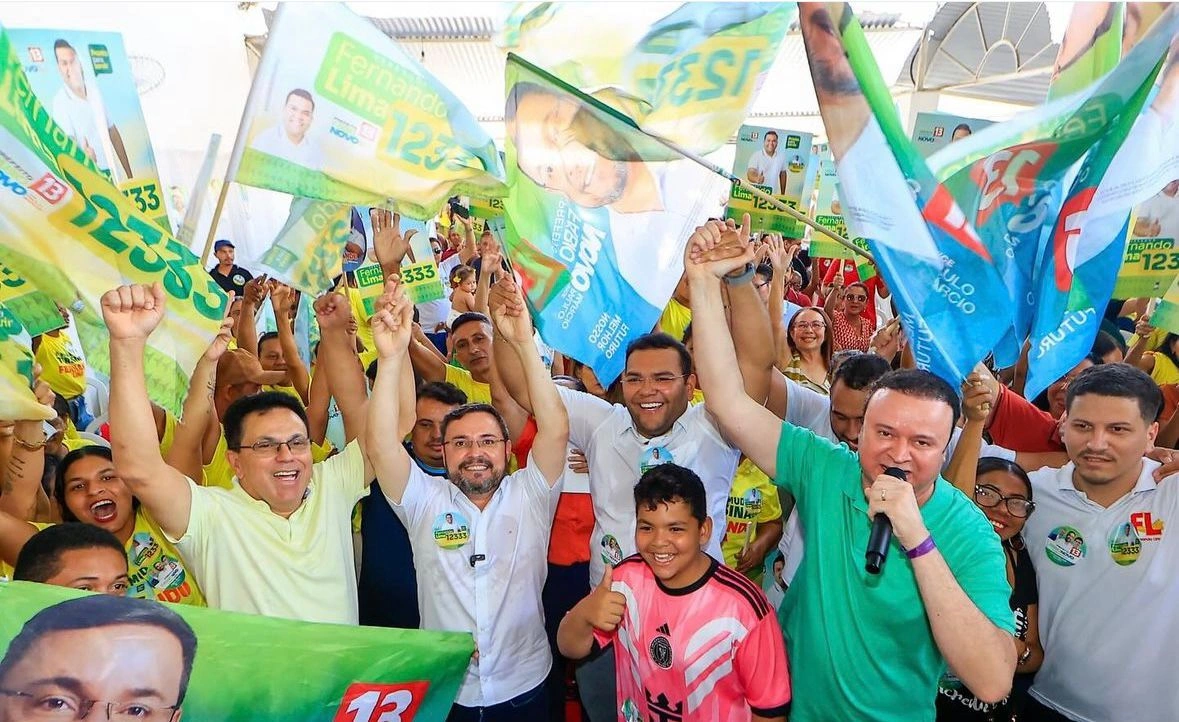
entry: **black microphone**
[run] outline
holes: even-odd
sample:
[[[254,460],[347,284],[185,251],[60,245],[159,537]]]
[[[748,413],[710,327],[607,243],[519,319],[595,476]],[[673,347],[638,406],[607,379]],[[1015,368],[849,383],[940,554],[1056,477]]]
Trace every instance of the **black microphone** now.
[[[879,574],[887,556],[892,536],[892,527],[891,520],[883,513],[877,513],[873,519],[871,531],[865,556],[866,561],[865,568],[869,574]],[[906,472],[896,467],[888,467],[884,470],[884,474],[903,481],[907,480]]]

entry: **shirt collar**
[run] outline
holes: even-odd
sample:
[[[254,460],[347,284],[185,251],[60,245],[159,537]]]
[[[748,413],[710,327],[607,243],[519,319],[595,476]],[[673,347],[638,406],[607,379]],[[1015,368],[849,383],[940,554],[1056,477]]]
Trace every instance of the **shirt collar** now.
[[[1154,491],[1157,487],[1157,483],[1153,477],[1153,472],[1163,465],[1159,462],[1144,457],[1140,474],[1135,485],[1129,493],[1131,495],[1147,491]],[[1057,489],[1061,491],[1070,491],[1079,495],[1085,495],[1082,491],[1076,488],[1073,481],[1073,475],[1075,468],[1075,463],[1071,461],[1060,469],[1057,475]]]

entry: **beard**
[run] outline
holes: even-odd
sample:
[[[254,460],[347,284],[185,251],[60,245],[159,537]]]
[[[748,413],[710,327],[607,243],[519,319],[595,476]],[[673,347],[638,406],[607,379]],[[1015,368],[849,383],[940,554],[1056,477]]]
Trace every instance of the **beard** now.
[[[505,476],[503,469],[497,469],[489,458],[483,456],[464,460],[458,467],[451,477],[452,482],[465,494],[469,496],[486,496],[497,490]],[[483,481],[463,473],[470,465],[487,465],[490,472],[489,476]]]

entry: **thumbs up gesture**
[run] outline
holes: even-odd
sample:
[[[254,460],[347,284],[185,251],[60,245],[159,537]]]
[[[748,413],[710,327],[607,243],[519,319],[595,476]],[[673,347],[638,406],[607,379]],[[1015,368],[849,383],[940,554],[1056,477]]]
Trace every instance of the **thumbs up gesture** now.
[[[621,593],[612,590],[612,566],[607,565],[602,581],[591,593],[587,599],[586,616],[591,625],[596,629],[605,633],[611,633],[619,626],[625,613],[626,603],[625,597]]]

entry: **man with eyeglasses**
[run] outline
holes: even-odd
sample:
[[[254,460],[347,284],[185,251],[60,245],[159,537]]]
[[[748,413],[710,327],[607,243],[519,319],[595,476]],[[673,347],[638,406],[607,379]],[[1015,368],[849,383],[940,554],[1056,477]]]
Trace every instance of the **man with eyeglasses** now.
[[[210,607],[308,621],[357,624],[357,590],[350,519],[354,505],[364,495],[373,476],[365,451],[373,445],[362,435],[339,454],[320,464],[313,463],[306,412],[299,400],[283,392],[268,392],[240,397],[227,407],[223,419],[228,461],[235,473],[228,489],[201,486],[164,462],[159,453],[143,370],[146,341],[164,316],[164,289],[156,286],[122,286],[103,295],[101,308],[111,338],[111,448],[122,479],[151,514],[200,581]],[[332,373],[333,393],[345,418],[357,419],[364,397],[365,378],[347,342],[348,302],[342,295],[333,294],[317,309],[322,335],[321,360]],[[383,434],[405,434],[409,429],[383,424]],[[379,403],[372,404],[380,416],[393,415]],[[412,410],[404,416],[412,424]]]
[[[41,610],[26,622],[0,661],[0,722],[72,722],[79,720],[122,722],[178,722],[197,648],[197,638],[188,623],[162,603],[101,595],[93,595],[62,602]]]
[[[441,422],[442,459],[447,477],[432,476],[416,465],[402,445],[369,443],[369,451],[383,493],[407,529],[415,560],[422,628],[470,632],[477,647],[449,718],[450,722],[538,720],[546,718],[549,709],[545,684],[552,662],[545,626],[541,594],[547,571],[547,552],[552,522],[560,494],[569,431],[568,416],[533,341],[531,324],[519,297],[519,307],[495,309],[496,338],[507,346],[523,369],[538,427],[527,465],[515,474],[507,474],[511,450],[506,423],[493,406],[471,403],[448,412]],[[407,357],[412,334],[412,304],[397,283],[389,282],[373,317],[374,340],[380,359],[369,408],[368,428],[374,430],[397,425],[407,400],[414,401]]]
[[[1174,611],[1179,599],[1179,538],[1171,527],[1179,521],[1179,478],[1154,479],[1160,463],[1143,456],[1152,447],[1160,426],[1156,420],[1163,401],[1161,390],[1146,373],[1127,364],[1104,364],[1084,369],[1069,385],[1060,432],[1070,460],[1062,469],[1044,469],[1031,473],[1036,509],[1022,531],[1038,578],[1039,625],[1045,657],[1030,692],[1032,700],[1019,719],[1035,721],[1174,720],[1179,700],[1171,656],[1179,643],[1179,622]]]

